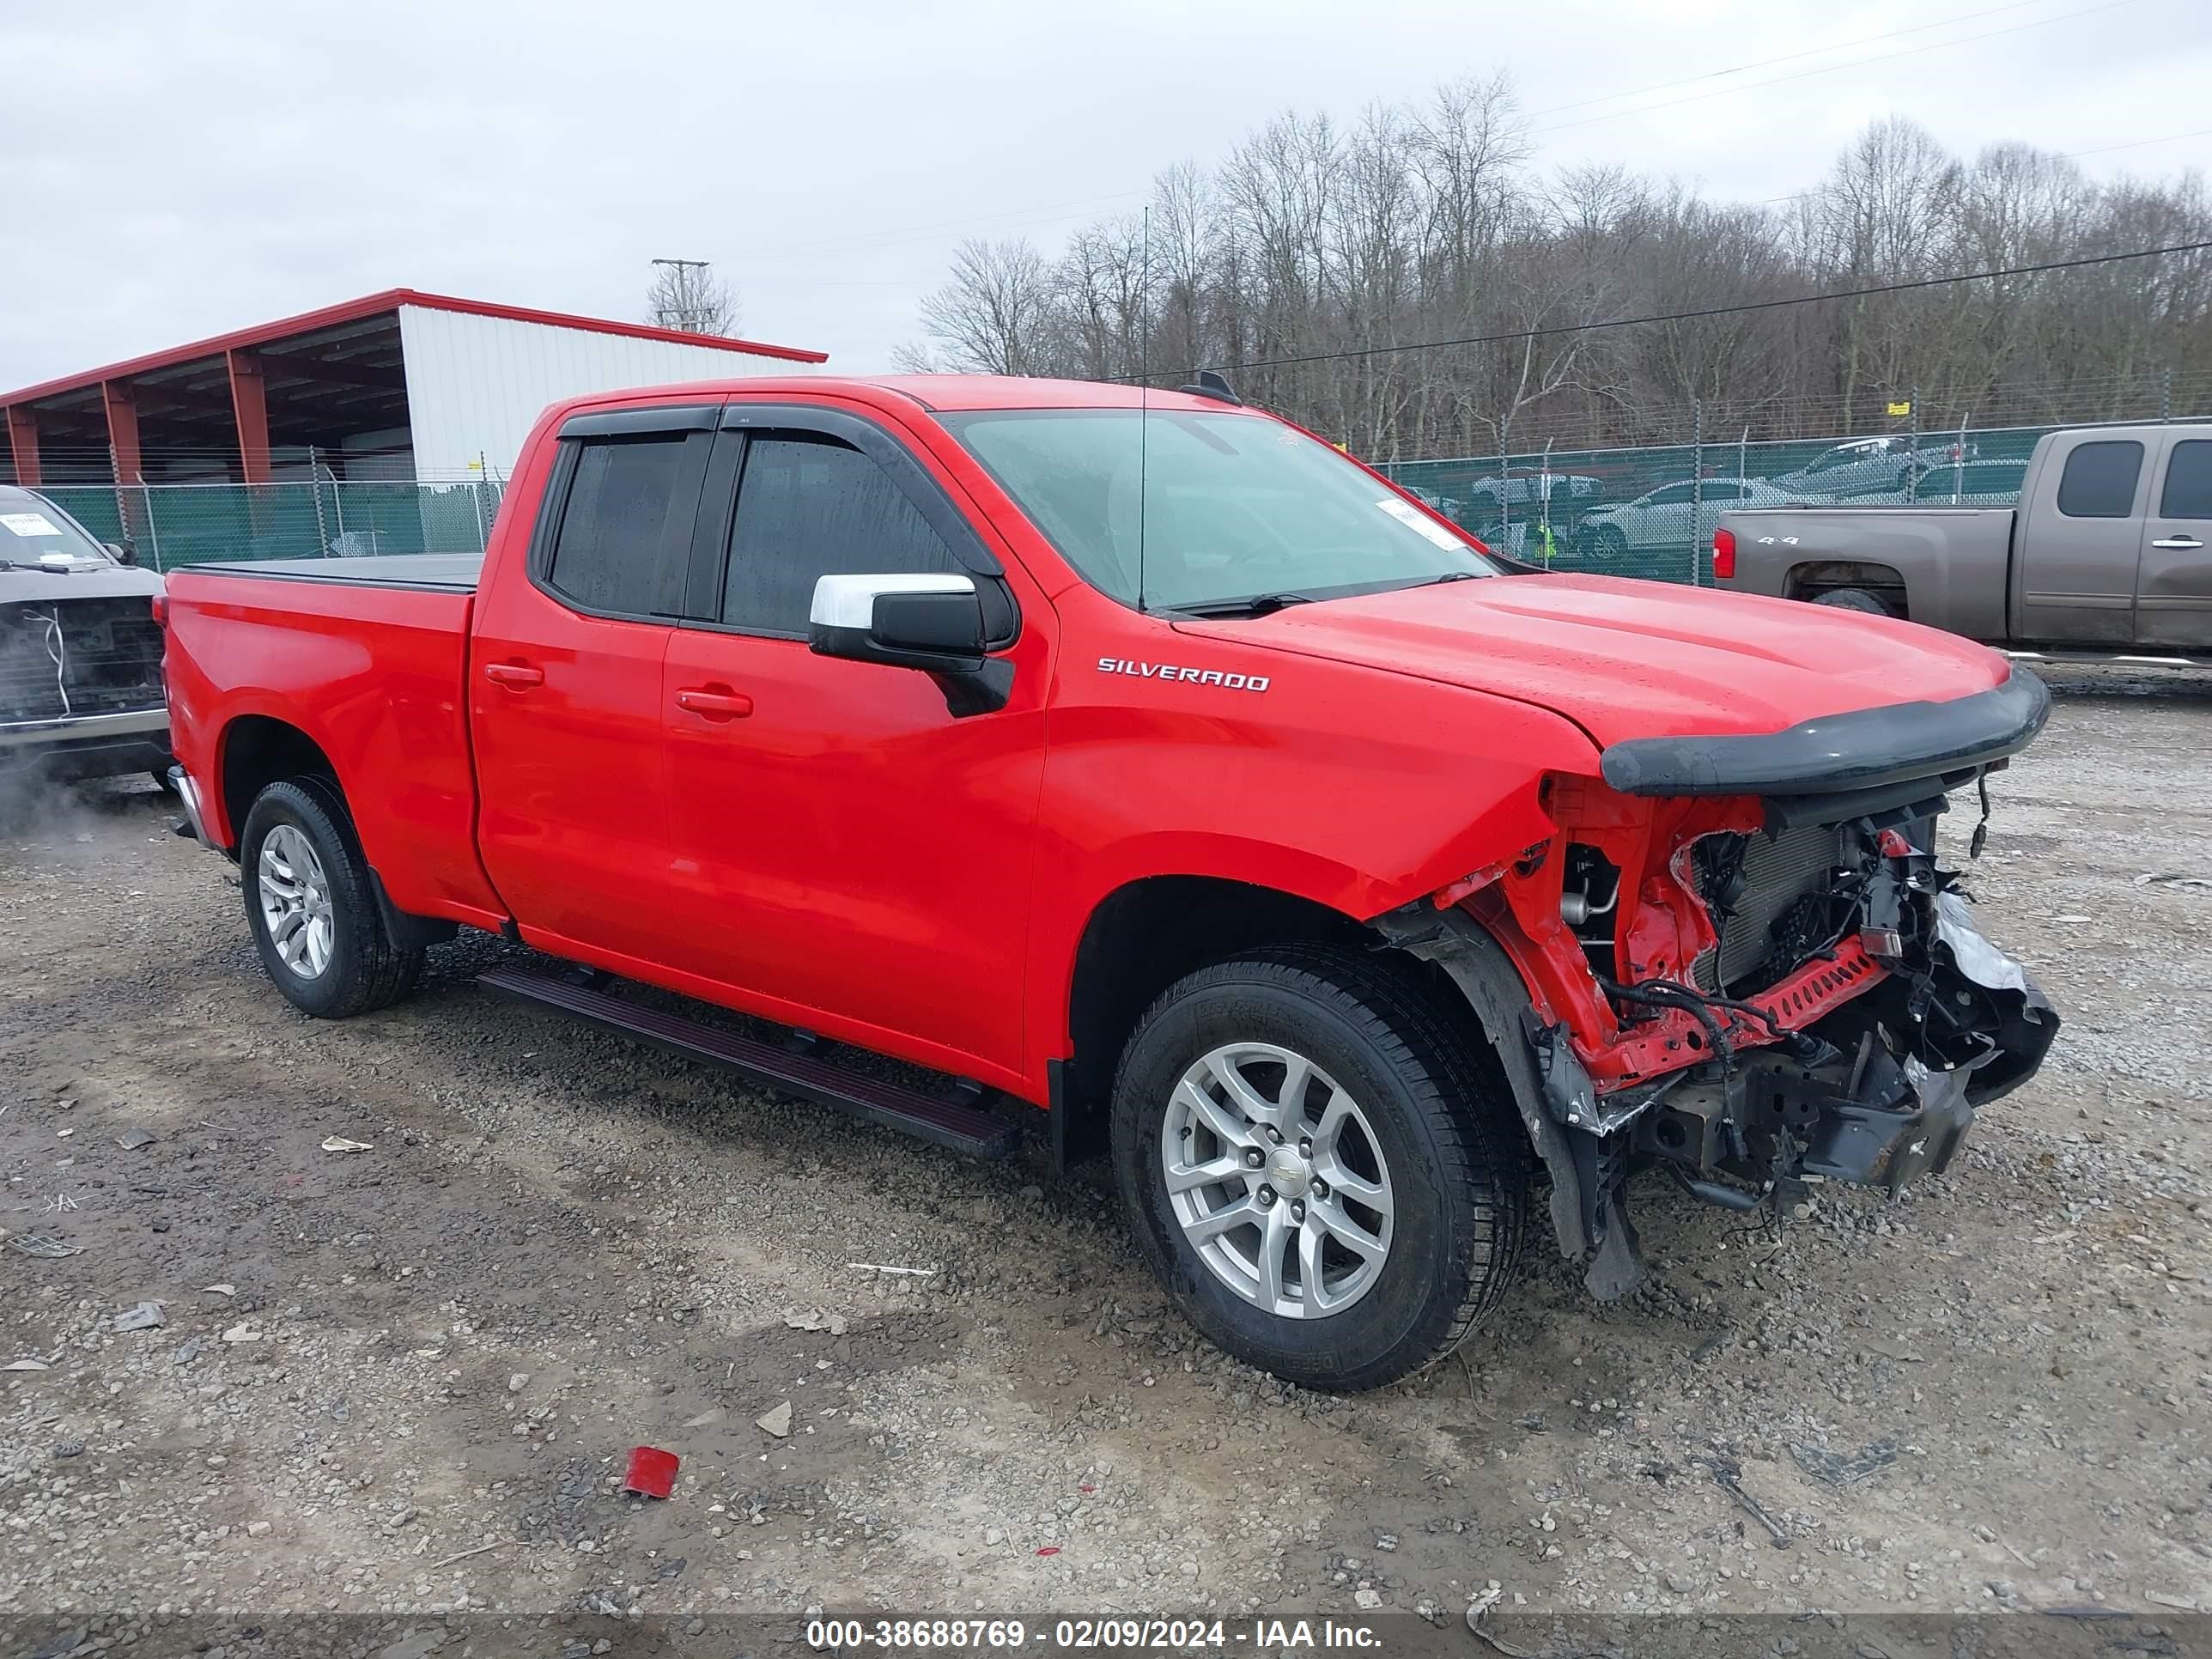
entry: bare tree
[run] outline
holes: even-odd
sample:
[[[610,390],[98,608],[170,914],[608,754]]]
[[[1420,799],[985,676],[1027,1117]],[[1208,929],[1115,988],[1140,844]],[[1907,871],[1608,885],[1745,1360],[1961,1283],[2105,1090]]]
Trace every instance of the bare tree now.
[[[943,359],[925,343],[911,341],[895,345],[890,353],[891,364],[898,373],[904,374],[929,374],[957,371],[958,366]]]
[[[1891,428],[1891,404],[1911,396],[1928,426],[2212,410],[2212,254],[2181,255],[1796,307],[1726,308],[2212,238],[2212,204],[2201,177],[2096,183],[2063,158],[2011,144],[1961,161],[1909,121],[1875,122],[1806,191],[1777,204],[1729,205],[1620,167],[1582,167],[1540,177],[1510,84],[1496,76],[1449,82],[1422,103],[1373,106],[1348,125],[1291,112],[1267,123],[1211,167],[1186,162],[1155,180],[1148,261],[1141,222],[1126,215],[1079,229],[1051,257],[1026,242],[964,244],[921,314],[929,343],[902,361],[999,373],[1162,380],[1206,366],[1231,369],[1240,392],[1378,459],[1686,440],[1696,407],[1705,429],[1781,438]],[[1718,312],[1638,327],[1594,327],[1625,318]]]
[[[727,336],[734,332],[738,324],[738,308],[730,289],[714,273],[709,262],[655,258],[647,295],[646,320],[658,326],[692,334]]]
[[[1053,328],[1052,274],[1042,255],[1025,239],[992,242],[970,239],[957,248],[951,283],[923,301],[921,309],[924,330],[943,347],[957,368],[975,372],[1009,374],[1042,374],[1059,366],[1048,349],[1048,333]]]

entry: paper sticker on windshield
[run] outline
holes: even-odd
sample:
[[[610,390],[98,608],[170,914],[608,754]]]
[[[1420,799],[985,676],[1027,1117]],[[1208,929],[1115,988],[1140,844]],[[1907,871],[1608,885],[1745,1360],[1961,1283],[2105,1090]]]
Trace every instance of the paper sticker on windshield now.
[[[0,525],[16,536],[24,538],[59,537],[62,533],[59,528],[42,514],[35,512],[0,514]]]
[[[1377,507],[1421,534],[1437,546],[1449,550],[1463,550],[1466,545],[1461,539],[1428,518],[1409,502],[1399,498],[1386,498],[1376,502]]]

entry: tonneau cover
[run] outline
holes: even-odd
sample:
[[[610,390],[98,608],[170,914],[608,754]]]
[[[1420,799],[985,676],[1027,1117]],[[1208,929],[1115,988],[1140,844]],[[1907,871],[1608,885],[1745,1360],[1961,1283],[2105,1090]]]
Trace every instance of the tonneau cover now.
[[[474,592],[483,566],[483,554],[441,554],[437,555],[386,555],[349,558],[283,560],[200,564],[185,568],[191,574],[261,577],[350,585]]]

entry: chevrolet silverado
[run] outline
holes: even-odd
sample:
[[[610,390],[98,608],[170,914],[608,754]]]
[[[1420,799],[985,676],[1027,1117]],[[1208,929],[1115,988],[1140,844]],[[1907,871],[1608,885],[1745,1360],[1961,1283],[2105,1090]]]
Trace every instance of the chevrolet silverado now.
[[[1605,578],[1526,573],[1326,443],[1209,384],[1176,393],[1014,378],[744,380],[584,398],[553,407],[530,437],[484,555],[196,567],[174,577],[166,606],[169,704],[190,830],[240,866],[246,920],[268,976],[307,1014],[344,1017],[392,1003],[457,926],[491,930],[574,966],[494,968],[484,986],[960,1148],[1003,1152],[1035,1108],[1058,1162],[1107,1152],[1133,1236],[1179,1306],[1224,1349],[1302,1384],[1373,1388],[1449,1352],[1511,1283],[1530,1202],[1547,1189],[1551,1232],[1601,1296],[1626,1293],[1641,1275],[1629,1177],[1661,1170],[1702,1200],[1739,1211],[1786,1204],[1815,1178],[1896,1188],[1952,1160],[1978,1109],[2033,1074],[2057,1029],[2050,1004],[1981,933],[1934,847],[1935,815],[2033,739],[2047,715],[2044,686],[1988,649],[1900,622]],[[640,985],[736,1012],[684,1013]]]

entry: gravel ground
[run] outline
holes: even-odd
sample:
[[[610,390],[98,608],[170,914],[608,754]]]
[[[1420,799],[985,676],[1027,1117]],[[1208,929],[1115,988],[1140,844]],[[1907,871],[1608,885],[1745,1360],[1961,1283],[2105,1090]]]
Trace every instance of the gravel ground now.
[[[508,950],[477,935],[439,951],[414,1002],[343,1024],[300,1018],[261,979],[224,869],[167,830],[168,805],[142,783],[83,786],[0,827],[0,1611],[131,1634],[155,1615],[496,1610],[592,1617],[854,1608],[1422,1614],[1455,1631],[1471,1599],[1526,1615],[2212,1607],[2206,1151],[2212,991],[2212,684],[2068,675],[2049,734],[1993,787],[1998,816],[1972,886],[1992,935],[2029,960],[2069,1022],[2041,1078],[1988,1115],[1958,1165],[1899,1200],[1832,1189],[1776,1236],[1648,1182],[1637,1196],[1654,1280],[1625,1305],[1598,1307],[1551,1251],[1462,1357],[1401,1387],[1350,1400],[1295,1391],[1227,1360],[1170,1314],[1127,1246],[1100,1176],[1051,1182],[1040,1156],[982,1168],[477,993],[470,977]],[[671,1502],[623,1497],[624,1457],[647,1443],[684,1459]]]

